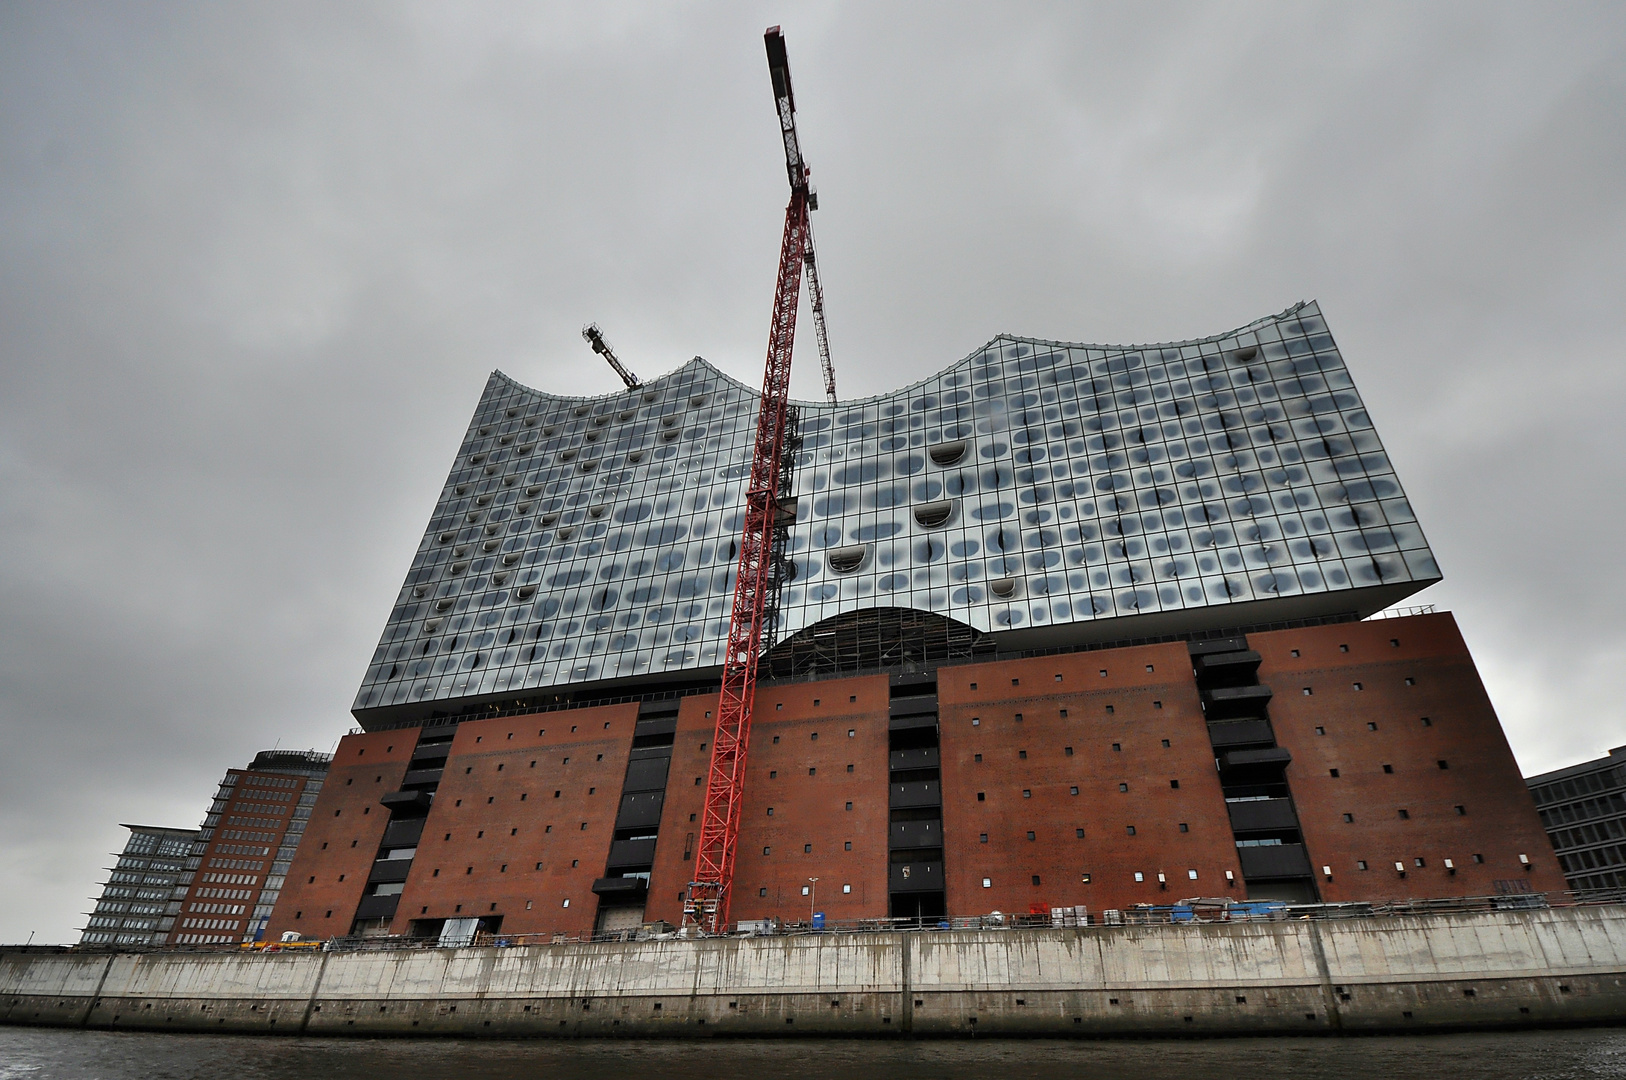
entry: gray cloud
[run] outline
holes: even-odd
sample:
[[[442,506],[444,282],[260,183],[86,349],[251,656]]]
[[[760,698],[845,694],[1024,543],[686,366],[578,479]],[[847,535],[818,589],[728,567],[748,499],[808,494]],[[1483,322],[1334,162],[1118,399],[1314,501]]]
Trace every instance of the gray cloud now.
[[[122,822],[195,825],[221,772],[269,745],[331,747],[487,370],[565,394],[614,388],[576,334],[596,318],[633,368],[649,376],[700,353],[744,380],[758,380],[785,192],[759,39],[767,21],[786,24],[805,139],[824,205],[817,218],[842,393],[862,396],[922,377],[1004,331],[1072,340],[1135,342],[1207,335],[1311,297],[1321,300],[1447,575],[1424,599],[1455,609],[1526,770],[1554,767],[1626,741],[1617,682],[1623,638],[1621,395],[1626,204],[1626,16],[1614,5],[1290,5],[543,7],[358,4],[289,5],[7,5],[0,9],[0,793],[0,940],[67,940]],[[816,395],[815,365],[802,350],[796,389]]]

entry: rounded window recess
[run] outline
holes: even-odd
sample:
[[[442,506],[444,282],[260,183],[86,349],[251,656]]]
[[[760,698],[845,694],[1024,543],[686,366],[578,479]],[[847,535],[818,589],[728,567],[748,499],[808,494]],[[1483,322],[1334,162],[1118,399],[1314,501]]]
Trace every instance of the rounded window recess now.
[[[698,407],[702,406],[706,403],[707,399],[706,395],[700,394],[690,398],[689,403],[691,406]]]
[[[467,569],[468,563],[465,561],[459,561],[451,564],[449,568],[449,573],[454,575],[463,573]]]
[[[592,443],[598,441],[601,433],[599,432],[591,430],[585,433],[585,442]]]
[[[439,618],[432,618],[425,621],[422,628],[423,633],[430,634],[437,632],[441,627],[443,620]]]
[[[510,418],[518,416],[521,410],[519,407],[512,407],[506,410],[506,416]]]
[[[663,441],[668,442],[674,441],[679,437],[680,433],[677,429],[674,429],[661,432],[661,437]]]
[[[525,490],[525,495],[532,497],[534,497],[540,494],[542,490],[542,485],[530,485]]]
[[[484,516],[480,512],[472,511],[466,515],[466,520],[471,524],[479,521]]]
[[[560,513],[556,511],[546,513],[541,516],[539,522],[542,526],[547,527],[551,526],[559,520]]]
[[[520,515],[528,515],[534,504],[528,501],[522,501],[516,504],[516,512]]]
[[[641,462],[644,457],[644,451],[635,451],[628,454],[627,461],[631,464],[635,464]]]
[[[601,427],[608,424],[611,418],[608,414],[602,414],[593,418],[593,425]]]
[[[646,403],[652,403],[658,400],[659,396],[657,392],[651,391],[646,393],[642,396],[642,400]]]
[[[453,539],[455,534],[450,532],[442,532],[437,538],[439,543],[443,544],[450,543]]]
[[[495,463],[485,466],[484,471],[486,475],[493,475],[498,471],[498,467]]]
[[[670,428],[678,425],[680,421],[680,417],[675,414],[670,414],[660,419],[661,426]]]
[[[451,608],[455,601],[451,598],[444,598],[436,601],[435,607],[437,611],[445,611]]]
[[[500,540],[493,539],[485,542],[482,545],[483,550],[488,553],[495,552],[500,545]]]
[[[919,504],[913,507],[913,515],[917,524],[924,528],[934,528],[939,527],[947,523],[953,515],[954,509],[954,502],[946,500],[931,503]]]
[[[528,455],[535,447],[535,443],[527,443],[516,447],[515,452],[518,455]]]
[[[463,544],[456,547],[453,552],[454,556],[460,558],[468,554],[469,549],[469,545]]]
[[[499,444],[505,446],[511,444],[514,440],[516,436],[512,433],[508,433],[499,437]]]
[[[478,453],[470,456],[469,460],[471,464],[479,464],[485,461],[488,456],[484,453]]]
[[[504,487],[512,487],[516,485],[518,481],[518,477],[514,476],[508,476],[503,479],[502,483]]]
[[[492,429],[489,425],[479,427],[477,434],[481,436],[485,436],[490,434]]]
[[[515,589],[513,594],[515,599],[521,601],[527,600],[534,596],[537,591],[537,586],[533,585],[526,585]]]
[[[454,487],[454,492],[458,495],[466,494],[468,490],[468,485],[466,484],[459,484]]]
[[[933,463],[941,467],[951,466],[962,460],[967,450],[967,443],[963,441],[936,444],[928,449],[928,453]]]
[[[542,431],[543,435],[548,436],[554,435],[557,431],[557,426],[553,424],[548,424],[543,426]]]
[[[636,416],[636,409],[625,409],[617,414],[617,419],[623,421],[631,420]]]
[[[566,527],[557,530],[557,538],[561,541],[569,540],[573,536],[575,531],[574,527]]]
[[[418,585],[413,590],[413,595],[418,598],[426,597],[430,590],[430,586],[426,585]]]
[[[586,405],[579,405],[573,411],[573,415],[577,417],[585,416],[590,410],[590,406]]]
[[[1009,599],[1015,597],[1019,590],[1019,581],[1014,578],[991,579],[988,584],[990,591],[993,595],[1003,599]]]
[[[600,505],[591,506],[588,511],[589,516],[594,519],[601,518],[606,511],[606,506]]]
[[[500,523],[489,523],[483,527],[484,533],[489,536],[497,534],[501,529]]]
[[[501,561],[504,566],[514,566],[522,557],[524,553],[517,551],[507,553],[503,555]]]
[[[1250,345],[1240,347],[1230,354],[1233,361],[1246,364],[1254,361],[1258,355],[1258,347]]]
[[[527,416],[524,421],[524,426],[529,428],[535,426],[537,422],[537,418],[534,416]]]
[[[583,460],[578,465],[579,471],[584,472],[592,471],[596,465],[596,461],[590,460]]]
[[[562,462],[568,462],[574,460],[578,454],[578,449],[572,448],[560,452],[558,459]]]
[[[826,561],[829,568],[836,573],[850,573],[857,570],[863,563],[867,548],[864,544],[830,549],[826,552]]]
[[[484,507],[492,501],[493,496],[488,493],[480,495],[476,498],[475,503],[476,506]]]
[[[503,571],[492,575],[491,581],[493,586],[501,586],[505,584],[511,575],[509,571]]]

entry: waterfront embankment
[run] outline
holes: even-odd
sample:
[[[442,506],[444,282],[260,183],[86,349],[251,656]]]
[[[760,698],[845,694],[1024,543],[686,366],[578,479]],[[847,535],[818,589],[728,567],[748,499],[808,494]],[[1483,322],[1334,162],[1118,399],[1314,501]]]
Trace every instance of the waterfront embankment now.
[[[1115,1036],[1363,1033],[1615,1023],[1626,1017],[1626,906],[1599,906],[1370,918],[1087,928],[836,934],[447,949],[201,953],[10,952],[0,956],[0,1023],[90,1028],[288,1034],[534,1037],[881,1036]]]

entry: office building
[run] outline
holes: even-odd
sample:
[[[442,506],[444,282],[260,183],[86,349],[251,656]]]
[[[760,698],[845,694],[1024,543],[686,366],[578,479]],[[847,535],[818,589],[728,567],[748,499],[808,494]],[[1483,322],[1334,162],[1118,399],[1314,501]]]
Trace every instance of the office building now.
[[[177,888],[187,874],[186,863],[199,830],[132,825],[122,825],[131,832],[123,851],[119,854],[78,942],[82,946],[146,946],[166,941],[178,909]]]
[[[186,873],[178,888],[178,905],[168,941],[174,944],[211,944],[260,940],[322,787],[331,756],[310,751],[270,751],[259,752],[247,768],[227,770],[186,861]]]
[[[1611,748],[1607,756],[1528,778],[1527,783],[1570,889],[1582,895],[1615,894],[1626,887],[1626,757],[1626,747]]]

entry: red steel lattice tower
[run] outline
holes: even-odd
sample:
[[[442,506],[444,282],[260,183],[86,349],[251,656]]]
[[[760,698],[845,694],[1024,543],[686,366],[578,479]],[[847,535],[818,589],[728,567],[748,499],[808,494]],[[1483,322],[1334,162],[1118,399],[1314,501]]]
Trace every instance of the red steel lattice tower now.
[[[782,460],[790,434],[789,383],[801,279],[805,265],[812,274],[812,242],[808,215],[816,204],[797,140],[794,104],[784,40],[777,26],[764,34],[792,193],[787,209],[752,460],[723,671],[721,698],[714,736],[696,864],[685,907],[685,920],[713,934],[726,931],[740,820],[758,656],[764,642],[766,601],[773,586],[774,533],[779,505]]]

